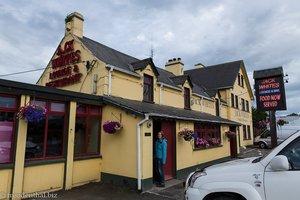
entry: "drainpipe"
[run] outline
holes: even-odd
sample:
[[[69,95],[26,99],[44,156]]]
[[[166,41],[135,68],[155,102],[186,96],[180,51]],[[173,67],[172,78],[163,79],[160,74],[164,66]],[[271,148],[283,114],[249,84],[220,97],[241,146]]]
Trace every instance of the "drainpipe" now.
[[[108,96],[112,95],[111,94],[111,84],[112,80],[111,82],[112,78],[112,72],[114,69],[114,67],[112,66],[110,66],[109,74],[108,87]]]
[[[159,89],[160,93],[159,91],[160,95],[160,104],[162,104],[162,90],[164,85],[163,84],[162,82],[160,85],[160,91]]]
[[[145,122],[149,120],[149,114],[145,114],[145,118],[137,124],[137,160],[138,164],[137,169],[138,167],[138,178],[137,182],[138,186],[138,190],[141,190],[142,189],[141,184],[142,175],[141,162],[141,125]]]

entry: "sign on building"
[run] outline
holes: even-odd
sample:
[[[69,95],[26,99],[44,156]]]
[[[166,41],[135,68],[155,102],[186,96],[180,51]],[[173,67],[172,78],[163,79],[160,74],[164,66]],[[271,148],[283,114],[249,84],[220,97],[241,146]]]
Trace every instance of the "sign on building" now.
[[[257,109],[263,111],[267,111],[286,110],[286,101],[284,84],[283,77],[283,69],[282,67],[279,67],[275,68],[267,69],[255,71],[254,72],[253,78],[255,79],[255,90]]]

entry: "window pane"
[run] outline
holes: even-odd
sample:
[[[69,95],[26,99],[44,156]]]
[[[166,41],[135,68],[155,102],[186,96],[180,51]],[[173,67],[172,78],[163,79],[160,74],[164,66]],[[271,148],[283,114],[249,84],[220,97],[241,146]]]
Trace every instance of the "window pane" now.
[[[38,105],[44,107],[46,107],[46,102],[44,101],[39,101],[33,100],[32,99],[31,104]]]
[[[13,117],[14,113],[2,112],[0,112],[0,117],[1,115],[0,122],[0,163],[4,163],[11,162],[12,160],[12,149],[13,124],[14,126]],[[8,117],[3,117],[3,116],[7,116]]]
[[[15,108],[16,106],[16,101],[15,101],[16,99],[12,97],[2,97],[4,96],[0,97],[0,107],[5,108]]]
[[[85,139],[86,123],[86,119],[84,118],[76,117],[75,134],[74,149],[74,153],[77,154],[81,154],[85,153]]]
[[[99,118],[90,118],[89,124],[88,137],[88,146],[87,153],[98,153],[99,151],[98,146],[99,148],[99,126],[100,122]]]
[[[41,158],[43,157],[44,137],[45,123],[45,119],[41,121],[37,123],[28,122],[27,134],[26,147],[25,159],[37,158]]]
[[[90,114],[95,115],[100,115],[101,111],[102,110],[98,107],[90,107]]]
[[[63,144],[64,124],[64,116],[49,116],[48,119],[48,125],[47,142],[46,155],[47,157],[60,156],[62,155]]]
[[[65,104],[63,103],[51,103],[51,111],[56,112],[64,112],[65,110]]]
[[[79,104],[77,106],[76,113],[79,114],[85,114],[87,109],[86,106]]]

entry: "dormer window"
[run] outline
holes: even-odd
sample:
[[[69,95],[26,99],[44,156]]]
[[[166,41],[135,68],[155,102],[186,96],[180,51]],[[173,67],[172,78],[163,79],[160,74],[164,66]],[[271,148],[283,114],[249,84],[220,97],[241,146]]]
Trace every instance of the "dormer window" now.
[[[186,109],[190,109],[190,89],[188,88],[184,88],[184,108]]]
[[[153,77],[148,75],[144,74],[144,78],[143,91],[143,101],[152,102],[153,102]]]

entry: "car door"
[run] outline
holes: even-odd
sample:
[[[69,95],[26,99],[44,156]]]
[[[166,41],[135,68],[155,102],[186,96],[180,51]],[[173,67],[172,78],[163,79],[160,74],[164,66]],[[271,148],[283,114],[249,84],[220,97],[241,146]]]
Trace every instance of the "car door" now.
[[[300,182],[300,137],[299,137],[285,147],[278,155],[285,155],[288,159],[290,163],[290,170],[286,171],[273,171],[269,165],[266,167],[265,176],[265,192],[267,200],[281,200],[285,199],[294,200],[299,200],[300,196],[299,184]]]

